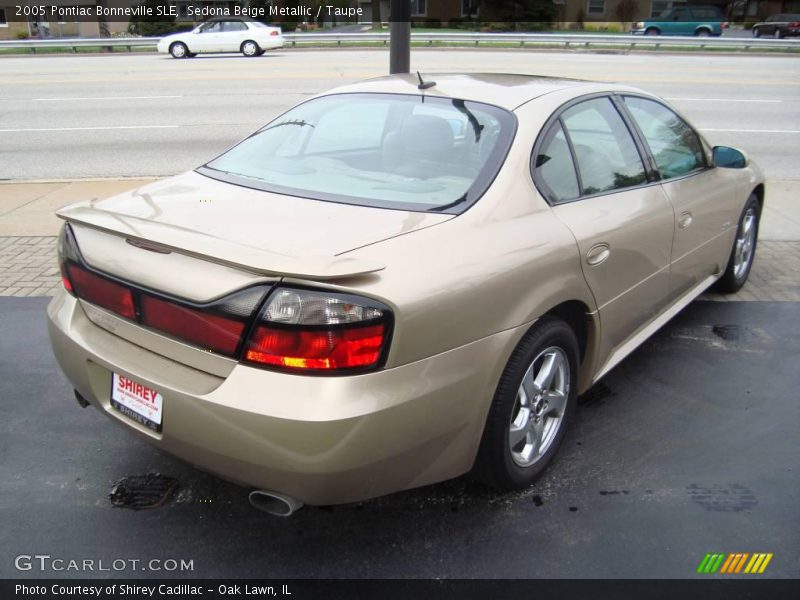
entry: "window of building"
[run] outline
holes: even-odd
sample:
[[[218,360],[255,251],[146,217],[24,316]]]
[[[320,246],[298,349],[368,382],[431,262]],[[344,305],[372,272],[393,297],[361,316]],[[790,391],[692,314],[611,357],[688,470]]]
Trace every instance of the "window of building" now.
[[[8,25],[7,20],[6,13],[4,8],[0,8],[0,27],[7,27]]]
[[[461,17],[475,17],[479,14],[478,0],[462,0],[461,5]]]
[[[601,16],[605,14],[605,0],[587,0],[587,14],[591,16]]]
[[[411,16],[427,16],[427,0],[412,0],[411,5]]]

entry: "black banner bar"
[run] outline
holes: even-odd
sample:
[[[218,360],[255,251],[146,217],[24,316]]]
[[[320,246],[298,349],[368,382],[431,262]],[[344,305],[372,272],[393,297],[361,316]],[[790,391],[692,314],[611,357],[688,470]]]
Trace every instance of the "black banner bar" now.
[[[251,580],[155,580],[151,579],[105,580],[82,580],[76,579],[54,580],[0,580],[0,597],[4,600],[31,598],[54,600],[114,599],[118,598],[141,599],[232,599],[329,600],[334,598],[395,600],[459,599],[533,600],[540,597],[549,600],[595,600],[603,598],[661,600],[689,599],[718,600],[758,599],[783,600],[800,598],[800,580],[739,579],[718,577],[713,579],[667,580],[425,580],[419,579],[365,580],[303,580],[299,579]]]
[[[372,2],[337,0],[193,0],[178,2],[174,0],[12,0],[1,3],[8,23],[44,23],[105,22],[126,23],[133,21],[168,22],[189,25],[213,18],[251,18],[268,23],[307,24],[318,26],[354,23],[372,23]],[[490,28],[507,24],[523,25],[530,29],[542,29],[566,23],[579,28],[584,24],[622,24],[654,17],[651,0],[623,0],[601,3],[580,2],[576,4],[549,0],[391,0],[390,7],[407,1],[409,10],[404,10],[413,25],[423,27]],[[725,3],[718,0],[709,0],[703,4],[711,4],[729,11],[722,14],[724,19],[745,18],[743,3]],[[387,24],[396,18],[394,9],[380,16],[380,21]]]

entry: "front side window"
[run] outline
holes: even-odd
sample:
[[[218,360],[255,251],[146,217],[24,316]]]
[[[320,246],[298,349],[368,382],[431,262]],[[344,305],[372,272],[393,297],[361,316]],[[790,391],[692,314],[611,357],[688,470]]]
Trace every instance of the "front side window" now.
[[[588,195],[612,191],[643,184],[647,179],[643,162],[633,139],[627,127],[609,98],[598,98],[580,103],[563,112],[561,118],[572,145],[582,187],[582,195]]]
[[[481,196],[502,165],[516,129],[516,120],[510,112],[495,106],[453,99],[393,94],[362,94],[332,94],[309,101],[292,109],[221,156],[199,169],[202,174],[253,188],[307,198],[407,210],[440,210],[460,212]]]
[[[669,0],[652,0],[651,5],[650,18],[656,18],[660,16],[664,16],[668,12],[670,3]]]
[[[546,199],[552,203],[556,203],[576,199],[580,194],[575,168],[569,146],[559,121],[548,131],[534,157],[533,172],[533,177]]]
[[[643,135],[655,160],[659,173],[663,179],[678,177],[706,167],[706,162],[702,144],[697,134],[675,113],[660,103],[647,99],[627,96],[624,100],[626,105]]]
[[[218,33],[222,31],[222,23],[218,21],[212,22],[205,25],[200,29],[200,34],[214,33]]]

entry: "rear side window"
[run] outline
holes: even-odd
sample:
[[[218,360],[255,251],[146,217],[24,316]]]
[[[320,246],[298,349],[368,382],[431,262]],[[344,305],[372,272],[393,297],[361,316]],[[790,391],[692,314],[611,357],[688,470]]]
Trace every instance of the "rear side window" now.
[[[534,158],[533,172],[535,180],[548,201],[556,203],[577,198],[580,194],[575,168],[569,146],[560,123],[557,122],[548,132]]]
[[[223,31],[227,32],[231,32],[242,31],[247,29],[246,25],[240,21],[227,21],[223,23]]]
[[[706,167],[705,155],[699,137],[677,114],[658,102],[636,97],[625,97],[624,101],[642,133],[651,151],[662,179],[668,179],[685,175]]]
[[[561,120],[572,145],[583,195],[588,195],[616,190],[643,184],[647,181],[643,162],[633,139],[627,127],[609,98],[599,98],[583,102],[568,109],[562,113]]]
[[[722,16],[720,12],[713,8],[704,8],[696,7],[691,9],[693,17],[697,20],[711,20],[713,21],[722,20]]]
[[[670,19],[674,21],[688,21],[688,13],[686,9],[680,8],[682,9],[677,9],[673,10],[672,15],[671,13]]]

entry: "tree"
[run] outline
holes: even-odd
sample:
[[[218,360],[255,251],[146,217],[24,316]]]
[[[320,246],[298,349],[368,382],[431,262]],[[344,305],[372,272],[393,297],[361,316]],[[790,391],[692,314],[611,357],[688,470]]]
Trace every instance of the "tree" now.
[[[151,7],[151,15],[144,14],[131,17],[129,21],[128,31],[133,34],[137,35],[159,37],[173,33],[186,27],[178,26],[174,16],[163,16],[157,15],[157,7],[163,6],[163,0],[144,0],[140,5]]]
[[[623,25],[625,29],[629,28],[630,23],[632,23],[636,17],[638,12],[638,4],[637,0],[622,0],[616,5],[615,12],[618,19]]]
[[[371,2],[373,27],[381,28],[382,19],[381,18],[381,0],[372,0]]]
[[[556,8],[551,0],[481,0],[479,6],[481,19],[486,18],[493,21],[501,21],[507,23],[516,29],[541,29],[550,26],[556,14]]]

